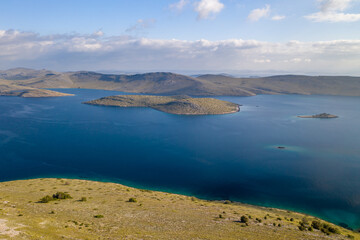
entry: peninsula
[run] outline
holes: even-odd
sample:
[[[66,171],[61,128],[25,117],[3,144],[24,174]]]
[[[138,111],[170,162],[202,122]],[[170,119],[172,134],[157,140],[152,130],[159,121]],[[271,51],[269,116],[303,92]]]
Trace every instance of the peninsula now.
[[[9,84],[2,82],[0,82],[0,96],[15,96],[27,98],[34,97],[32,98],[49,97],[56,97],[71,96],[74,94],[69,94],[43,89],[34,88],[30,87],[14,85],[15,84]]]
[[[360,234],[308,215],[273,208],[259,207],[227,201],[208,201],[189,196],[137,189],[118,184],[66,179],[34,179],[6,182],[0,182],[0,239],[119,239],[194,239],[225,240],[246,239],[250,240],[261,239],[305,239],[309,240],[322,239],[360,239]]]
[[[338,116],[326,113],[320,113],[322,114],[311,115],[307,115],[297,116],[300,118],[321,118],[325,119],[332,118],[338,118]]]
[[[155,109],[164,112],[173,114],[184,115],[211,115],[226,114],[238,112],[240,108],[238,104],[233,103],[212,98],[194,98],[186,96],[161,96],[139,95],[119,95],[113,96],[106,97],[91,101],[85,102],[85,104],[105,106],[128,107],[147,107]]]

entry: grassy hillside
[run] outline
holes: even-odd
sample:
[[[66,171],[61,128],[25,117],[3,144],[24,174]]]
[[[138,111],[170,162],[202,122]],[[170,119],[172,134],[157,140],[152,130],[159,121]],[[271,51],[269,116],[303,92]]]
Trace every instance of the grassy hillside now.
[[[360,234],[333,225],[306,215],[282,210],[226,202],[213,202],[180,195],[136,189],[117,184],[78,180],[58,179],[37,179],[0,183],[0,239],[187,239],[287,239],[360,239]],[[67,196],[72,197],[67,199],[59,199]],[[325,233],[315,228],[321,228]],[[48,196],[48,203],[44,197]],[[54,194],[56,199],[52,199]]]
[[[43,89],[38,89],[29,87],[21,86],[16,85],[8,81],[1,81],[0,79],[0,96],[9,96],[30,97],[55,97],[70,96],[73,94],[69,94]]]
[[[0,71],[0,79],[11,80],[15,85],[37,88],[83,88],[113,90],[128,92],[170,95],[195,95],[202,96],[222,95],[245,96],[251,96],[259,94],[320,94],[331,95],[360,96],[360,77],[334,76],[311,76],[289,75],[277,76],[258,78],[235,78],[230,76],[218,75],[203,75],[195,78],[178,74],[161,72],[129,75],[104,74],[86,71],[76,72],[65,72],[65,73],[43,70],[35,70],[19,68],[5,71]]]
[[[160,96],[138,95],[119,95],[117,96],[112,96],[106,97],[99,99],[85,102],[85,104],[105,106],[128,107],[149,107],[161,111],[173,114],[190,115],[206,115],[225,114],[237,112],[239,111],[239,105],[237,104],[212,98],[193,98],[186,96]]]

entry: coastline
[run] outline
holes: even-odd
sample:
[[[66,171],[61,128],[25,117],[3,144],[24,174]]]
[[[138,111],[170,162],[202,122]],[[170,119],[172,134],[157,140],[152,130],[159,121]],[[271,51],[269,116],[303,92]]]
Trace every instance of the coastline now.
[[[194,197],[149,190],[138,189],[115,183],[61,178],[42,178],[36,179],[1,182],[0,195],[2,199],[0,206],[4,214],[0,214],[3,223],[11,222],[11,228],[21,234],[30,234],[35,238],[44,234],[42,229],[46,227],[46,236],[60,236],[94,239],[100,236],[112,239],[123,239],[126,235],[141,238],[152,236],[157,239],[167,239],[171,236],[177,239],[190,239],[194,237],[210,239],[237,239],[241,238],[254,239],[264,238],[269,239],[279,239],[279,235],[286,237],[281,239],[297,239],[301,236],[307,239],[316,239],[325,238],[325,234],[318,230],[309,231],[299,230],[303,221],[319,221],[337,229],[338,233],[330,234],[336,239],[343,239],[350,234],[360,240],[360,234],[331,224],[314,217],[300,213],[278,209],[227,201],[214,201],[202,200]],[[48,203],[39,203],[38,199],[55,192],[66,192],[71,195],[72,199],[66,200],[59,200]],[[239,220],[241,216],[247,216],[246,225]]]
[[[247,206],[252,208],[265,209],[270,209],[280,211],[284,211],[302,215],[322,220],[330,223],[342,228],[344,227],[333,221],[310,211],[304,211],[300,209],[288,207],[283,207],[279,205],[275,204],[263,204],[255,202],[240,200],[242,199],[235,199],[231,200],[227,199],[206,197],[206,196],[195,195],[185,191],[178,191],[170,188],[156,187],[148,186],[134,183],[130,181],[124,180],[106,179],[98,177],[97,178],[77,177],[59,175],[57,176],[39,176],[32,178],[25,178],[10,180],[0,181],[0,185],[5,183],[14,182],[25,181],[53,179],[74,180],[84,181],[96,183],[111,184],[115,184],[139,190],[140,191],[148,191],[160,193],[165,194],[170,194],[182,196],[191,198],[195,197],[197,199],[204,201],[218,203],[223,203],[229,201],[234,205]],[[353,228],[344,228],[351,231],[360,230],[360,225],[358,226],[353,226]]]

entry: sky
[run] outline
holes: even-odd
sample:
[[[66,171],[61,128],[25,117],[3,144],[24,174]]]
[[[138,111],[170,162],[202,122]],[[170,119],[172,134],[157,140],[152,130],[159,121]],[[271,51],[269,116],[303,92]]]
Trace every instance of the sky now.
[[[140,72],[169,71],[188,74],[205,73],[225,73],[239,75],[304,74],[313,75],[360,75],[360,0],[178,0],[51,0],[1,0],[0,5],[0,69],[23,67],[61,71],[89,70],[94,71]]]

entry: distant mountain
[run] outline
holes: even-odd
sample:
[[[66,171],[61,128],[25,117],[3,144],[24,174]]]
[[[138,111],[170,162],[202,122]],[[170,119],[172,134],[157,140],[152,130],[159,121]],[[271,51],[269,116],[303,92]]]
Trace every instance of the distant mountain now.
[[[17,68],[4,71],[0,71],[0,79],[10,80],[15,85],[36,88],[80,88],[114,90],[127,92],[152,94],[173,95],[181,95],[206,96],[221,95],[244,96],[251,96],[259,94],[318,94],[331,95],[360,96],[360,77],[338,76],[314,76],[292,75],[283,75],[267,77],[241,78],[237,78],[224,74],[216,75],[210,74],[194,77],[166,72],[159,72],[129,75],[125,74],[105,74],[89,71],[67,72],[58,72],[46,70],[36,70],[21,68]]]

